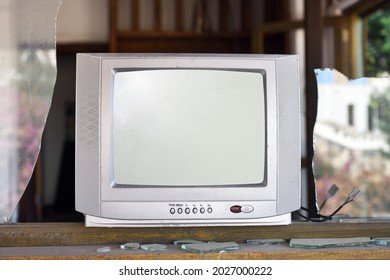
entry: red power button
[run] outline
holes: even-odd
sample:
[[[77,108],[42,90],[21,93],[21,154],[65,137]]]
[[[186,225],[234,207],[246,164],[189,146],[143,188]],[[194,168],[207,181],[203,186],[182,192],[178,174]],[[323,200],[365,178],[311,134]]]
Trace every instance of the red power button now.
[[[232,206],[230,207],[230,211],[233,213],[240,213],[241,211],[241,206],[237,205]]]

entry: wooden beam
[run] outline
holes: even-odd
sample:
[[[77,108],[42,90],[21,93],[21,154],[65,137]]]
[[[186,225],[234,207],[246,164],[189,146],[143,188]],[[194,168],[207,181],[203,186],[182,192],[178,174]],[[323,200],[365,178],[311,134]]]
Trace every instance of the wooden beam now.
[[[184,30],[184,17],[183,4],[183,0],[176,0],[176,9],[175,13],[176,23],[176,31],[180,31],[179,32]]]
[[[140,5],[139,0],[132,0],[131,3],[131,13],[132,19],[131,17],[132,25],[132,31],[139,31],[140,29]]]
[[[162,5],[161,1],[163,0],[154,0],[154,31],[158,31],[157,32],[162,30]]]
[[[128,32],[120,31],[118,34],[118,52],[173,52],[184,53],[188,52],[213,53],[246,53],[250,52],[250,35],[248,34],[227,32],[223,33],[215,33],[207,32],[199,34],[192,32],[172,32],[168,31],[160,32]]]
[[[304,28],[304,21],[298,20],[290,21],[292,20],[286,20],[284,21],[279,21],[266,23],[259,27],[264,33],[272,33],[285,32],[301,28]]]
[[[59,55],[67,54],[70,55],[76,55],[76,53],[83,52],[93,52],[97,53],[102,52],[106,52],[110,51],[110,47],[108,43],[96,42],[87,42],[89,43],[81,42],[79,43],[77,42],[73,43],[57,43],[56,50]]]
[[[229,5],[228,0],[220,0],[219,3],[219,22],[220,28],[218,29],[222,32],[224,32],[228,30],[228,23],[227,17],[228,5]]]
[[[241,15],[241,31],[249,31],[251,27],[251,4],[250,0],[242,0],[241,3],[241,10],[242,8]]]
[[[358,16],[362,16],[363,17],[368,15],[382,8],[386,9],[390,6],[390,2],[387,0],[371,0],[369,1],[357,1],[353,4],[343,10],[344,13],[354,14]]]

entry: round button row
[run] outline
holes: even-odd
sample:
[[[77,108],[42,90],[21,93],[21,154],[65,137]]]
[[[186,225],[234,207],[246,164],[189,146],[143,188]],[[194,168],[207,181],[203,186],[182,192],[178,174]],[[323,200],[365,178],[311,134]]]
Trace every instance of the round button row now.
[[[213,211],[214,210],[210,207],[206,208],[202,207],[200,209],[196,208],[197,207],[192,208],[192,211],[189,207],[183,208],[177,208],[177,209],[172,207],[171,209],[170,207],[170,212],[171,214],[175,214],[176,213],[181,214],[184,212],[185,214],[189,214],[192,212],[193,214],[197,214],[198,212],[202,214],[206,213],[206,210],[210,215]]]

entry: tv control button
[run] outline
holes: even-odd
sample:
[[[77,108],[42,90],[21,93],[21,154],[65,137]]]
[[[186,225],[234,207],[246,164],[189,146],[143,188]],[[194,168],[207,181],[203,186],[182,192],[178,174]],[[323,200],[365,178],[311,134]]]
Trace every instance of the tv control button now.
[[[207,211],[210,215],[213,211],[213,210],[210,206],[207,210]]]
[[[254,207],[250,205],[243,205],[245,206],[241,206],[241,211],[244,213],[251,213],[254,209]]]
[[[183,210],[182,208],[178,208],[177,211],[178,214],[182,214]]]
[[[186,208],[185,211],[186,214],[189,214],[190,212],[190,208]]]
[[[205,208],[201,207],[203,208],[200,208],[200,213],[203,214],[205,213]]]
[[[242,207],[238,205],[235,205],[230,207],[230,211],[233,213],[238,213],[242,212]]]
[[[175,209],[174,208],[170,208],[170,213],[173,214],[175,213]]]
[[[198,209],[197,208],[193,208],[192,211],[195,215],[196,214],[198,213]]]

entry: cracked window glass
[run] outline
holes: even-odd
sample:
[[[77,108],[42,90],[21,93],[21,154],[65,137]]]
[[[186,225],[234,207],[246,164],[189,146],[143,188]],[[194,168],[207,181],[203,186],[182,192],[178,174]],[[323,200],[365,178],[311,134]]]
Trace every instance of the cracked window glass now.
[[[1,0],[0,5],[0,109],[1,114],[0,121],[0,223],[9,221],[10,217],[17,219],[17,205],[31,177],[40,149],[42,134],[51,103],[56,76],[55,29],[56,19],[61,0],[36,0],[32,1],[18,0]]]
[[[331,215],[347,198],[349,193],[356,187],[360,189],[360,193],[354,201],[346,205],[336,214],[340,217],[367,217],[390,218],[390,193],[388,189],[390,182],[390,78],[361,78],[352,80],[336,70],[328,69],[317,69],[316,72],[318,88],[318,107],[317,118],[314,130],[315,151],[314,162],[314,173],[316,184],[318,207],[321,215]]]

